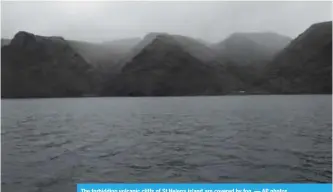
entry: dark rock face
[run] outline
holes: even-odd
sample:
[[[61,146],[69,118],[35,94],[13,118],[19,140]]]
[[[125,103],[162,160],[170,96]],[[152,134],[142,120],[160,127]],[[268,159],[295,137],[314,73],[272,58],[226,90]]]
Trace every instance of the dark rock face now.
[[[312,94],[321,93],[332,93],[332,22],[325,22],[321,23],[318,23],[311,26],[294,40],[282,51],[276,56],[272,62],[268,64],[265,73],[266,89],[273,93],[314,93]]]
[[[222,70],[213,67],[204,63],[187,52],[179,43],[177,39],[170,35],[160,34],[155,37],[151,43],[146,46],[128,63],[122,68],[122,73],[109,84],[104,91],[102,95],[147,96],[172,96],[195,95],[205,95],[224,94],[230,91],[230,87],[235,85],[235,83],[228,85],[226,80],[230,75],[223,76]]]
[[[14,37],[10,44],[1,48],[2,78],[2,88],[1,93],[2,97],[8,97],[12,98],[21,97],[57,97],[80,96],[88,94],[92,91],[92,81],[91,76],[93,72],[89,64],[77,53],[73,50],[63,38],[59,37],[46,37],[38,36],[25,32],[19,32]]]

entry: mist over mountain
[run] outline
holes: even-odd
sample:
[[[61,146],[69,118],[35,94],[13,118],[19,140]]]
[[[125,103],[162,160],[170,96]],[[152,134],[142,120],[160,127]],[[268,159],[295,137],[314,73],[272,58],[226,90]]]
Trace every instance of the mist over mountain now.
[[[18,32],[12,41],[3,38],[1,51],[2,55],[2,97],[61,97],[90,95],[105,96],[171,96],[194,95],[219,95],[244,93],[248,94],[319,93],[331,93],[332,49],[332,22],[316,23],[293,40],[285,36],[274,33],[235,33],[219,43],[215,44],[208,44],[199,39],[174,34],[162,33],[149,33],[143,38],[133,38],[93,43],[80,41],[66,40],[61,37],[44,37],[25,32]]]
[[[222,42],[212,45],[212,48],[218,53],[216,57],[222,57],[227,58],[233,61],[239,65],[260,65],[264,64],[275,56],[275,55],[289,44],[291,40],[289,37],[284,36],[274,33],[234,33],[224,40]]]
[[[113,47],[121,50],[126,50],[126,51],[132,48],[141,41],[141,38],[137,37],[137,38],[118,39],[117,40],[109,41],[105,41],[101,44],[108,45],[109,47]]]
[[[136,44],[140,42],[140,38],[132,38],[130,39],[123,39],[114,41],[99,43],[93,43],[78,41],[68,41],[71,46],[79,53],[91,63],[91,64],[101,66],[115,65],[116,64],[127,55]]]

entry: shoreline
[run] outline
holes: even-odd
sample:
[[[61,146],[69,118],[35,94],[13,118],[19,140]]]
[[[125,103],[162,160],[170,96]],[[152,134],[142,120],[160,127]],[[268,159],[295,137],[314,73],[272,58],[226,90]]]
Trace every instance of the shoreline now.
[[[287,93],[279,94],[275,94],[271,93],[273,94],[235,94],[215,95],[182,95],[176,96],[178,95],[164,96],[91,96],[71,97],[70,96],[64,97],[2,97],[1,100],[9,100],[28,99],[68,99],[73,98],[71,99],[91,98],[161,98],[180,97],[214,97],[233,96],[288,96],[295,95],[293,96],[302,95],[331,95],[332,97],[332,93],[295,93],[285,94]]]

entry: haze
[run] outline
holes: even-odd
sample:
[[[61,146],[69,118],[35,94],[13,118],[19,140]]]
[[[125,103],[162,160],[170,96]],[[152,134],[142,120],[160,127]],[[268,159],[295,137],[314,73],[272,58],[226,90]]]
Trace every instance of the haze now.
[[[53,35],[58,36],[62,36],[67,39],[89,41],[108,41],[118,39],[136,37],[141,37],[150,32],[165,32],[175,34],[179,34],[201,39],[210,42],[222,41],[225,37],[235,32],[264,32],[271,31],[294,38],[307,28],[313,23],[331,20],[331,2],[171,2],[60,2],[20,2],[1,2],[1,36],[4,38],[12,38],[15,33],[22,30],[31,32],[37,34],[49,36]]]

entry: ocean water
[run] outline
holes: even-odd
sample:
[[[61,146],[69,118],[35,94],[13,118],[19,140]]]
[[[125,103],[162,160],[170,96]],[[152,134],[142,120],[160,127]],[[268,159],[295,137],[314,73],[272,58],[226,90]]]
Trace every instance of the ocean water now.
[[[252,96],[181,97],[108,98],[28,99],[10,99],[2,100],[1,107],[1,149],[2,192],[17,191],[76,191],[76,183],[93,182],[222,182],[226,183],[243,182],[332,182],[332,104],[331,95],[281,95],[261,96]]]

